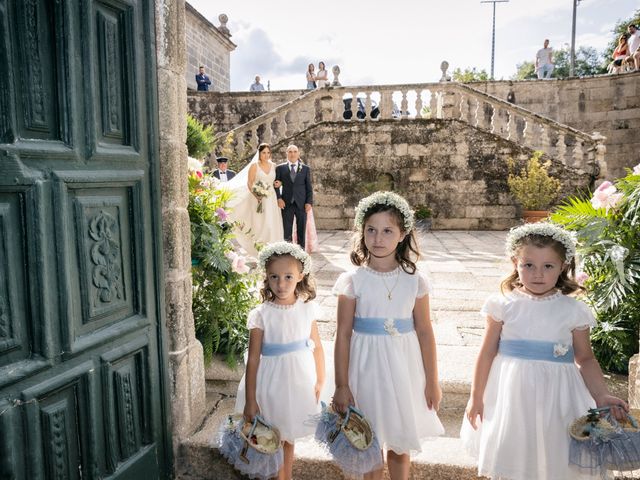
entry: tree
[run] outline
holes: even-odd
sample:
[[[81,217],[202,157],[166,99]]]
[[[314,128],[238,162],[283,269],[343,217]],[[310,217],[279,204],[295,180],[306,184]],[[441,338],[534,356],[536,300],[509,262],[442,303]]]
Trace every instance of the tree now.
[[[476,81],[486,81],[490,79],[487,73],[484,69],[478,72],[475,67],[471,69],[467,67],[463,72],[460,68],[456,68],[453,73],[453,81],[464,83]]]
[[[526,61],[522,63],[516,65],[517,69],[517,73],[510,78],[513,80],[521,80],[536,79],[537,77],[535,70],[535,66],[534,62]]]
[[[603,59],[603,55],[594,48],[590,47],[580,46],[576,52],[574,75],[579,77],[606,73],[606,64]],[[569,48],[563,48],[553,51],[553,58],[555,66],[552,76],[556,78],[568,78],[570,69],[570,52]]]

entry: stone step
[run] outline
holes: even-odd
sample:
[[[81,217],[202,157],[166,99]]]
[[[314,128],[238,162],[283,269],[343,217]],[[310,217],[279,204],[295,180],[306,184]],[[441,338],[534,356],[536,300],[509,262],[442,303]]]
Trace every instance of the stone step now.
[[[217,402],[215,410],[210,414],[199,431],[180,445],[176,468],[176,479],[193,480],[239,479],[243,478],[233,469],[219,453],[216,446],[218,432],[222,424],[233,410],[235,398],[221,396]],[[441,416],[448,436],[439,437],[424,444],[424,451],[412,458],[411,479],[434,480],[452,479],[465,480],[477,479],[475,461],[463,452],[461,442],[458,436],[462,413],[458,408],[446,413],[442,411]],[[303,480],[348,479],[313,440],[296,442],[296,457],[294,465],[294,479]],[[385,471],[385,479],[389,478]]]

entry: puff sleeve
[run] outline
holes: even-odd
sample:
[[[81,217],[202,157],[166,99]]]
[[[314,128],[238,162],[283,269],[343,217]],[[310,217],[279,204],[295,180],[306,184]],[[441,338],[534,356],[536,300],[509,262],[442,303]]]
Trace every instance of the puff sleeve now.
[[[430,295],[434,292],[430,281],[426,273],[418,272],[418,285],[417,298],[421,298],[426,295]]]
[[[575,300],[576,304],[576,314],[571,329],[585,330],[596,325],[596,321],[594,316],[589,306],[583,302],[579,300]]]
[[[247,327],[249,330],[257,328],[258,329],[264,330],[264,324],[260,308],[258,307],[250,311],[247,322]]]
[[[342,295],[346,296],[350,298],[356,298],[355,290],[353,283],[353,272],[343,272],[338,278],[332,290],[332,293],[337,296]]]
[[[496,294],[489,297],[485,302],[480,310],[480,314],[485,317],[490,316],[495,320],[499,322],[504,323],[504,297]]]

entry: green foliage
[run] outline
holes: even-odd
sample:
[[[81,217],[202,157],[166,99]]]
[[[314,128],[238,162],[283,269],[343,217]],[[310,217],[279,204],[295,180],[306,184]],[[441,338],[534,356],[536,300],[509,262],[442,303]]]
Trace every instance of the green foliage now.
[[[577,49],[576,53],[574,75],[580,77],[606,73],[606,69],[608,62],[605,61],[602,54],[598,53],[596,48],[582,46]],[[556,78],[565,78],[569,77],[570,65],[570,51],[568,47],[561,49],[554,49],[553,54],[554,65],[555,65],[552,76]]]
[[[630,24],[640,25],[640,9],[638,9],[632,16],[624,20],[619,20],[614,27],[612,31],[612,37],[608,45],[604,51],[603,54],[607,64],[611,61],[613,53],[618,43],[619,37],[623,34],[628,35],[627,26]]]
[[[585,283],[587,301],[595,309],[598,325],[592,330],[591,339],[595,354],[602,366],[609,371],[627,373],[629,358],[638,352],[638,334],[640,327],[640,237],[640,175],[631,173],[615,182],[616,189],[608,193],[613,195],[622,194],[617,203],[609,208],[595,208],[588,197],[571,197],[551,215],[551,220],[575,231],[578,239],[578,252],[582,260],[582,268],[589,278]]]
[[[466,68],[463,72],[460,68],[456,68],[453,72],[452,78],[454,82],[455,81],[463,83],[477,81],[485,81],[490,80],[486,70],[476,71],[475,67],[473,68]]]
[[[528,161],[525,168],[521,170],[517,175],[515,172],[515,162],[511,157],[508,161],[509,173],[507,181],[510,190],[513,195],[525,210],[545,210],[549,208],[558,195],[562,183],[558,179],[551,177],[548,173],[549,161],[541,163],[542,151],[535,151],[532,156]]]
[[[231,241],[233,225],[227,222],[224,208],[230,196],[227,190],[215,186],[214,179],[206,175],[192,173],[189,178],[189,202],[188,209],[191,225],[192,287],[192,307],[197,338],[203,345],[205,360],[209,361],[214,353],[224,354],[229,364],[233,366],[248,344],[248,332],[246,326],[246,319],[250,310],[258,303],[256,293],[256,274],[245,273],[243,258],[234,253]]]
[[[416,220],[431,218],[432,216],[432,211],[428,206],[424,205],[419,205],[415,207],[414,214]]]
[[[522,63],[516,65],[517,69],[516,74],[512,76],[511,80],[520,80],[537,79],[534,62],[529,61],[525,61]]]
[[[215,133],[212,126],[204,127],[205,126],[188,113],[187,118],[187,136],[186,143],[189,157],[190,156],[197,159],[201,159],[208,154],[214,149],[216,144]]]

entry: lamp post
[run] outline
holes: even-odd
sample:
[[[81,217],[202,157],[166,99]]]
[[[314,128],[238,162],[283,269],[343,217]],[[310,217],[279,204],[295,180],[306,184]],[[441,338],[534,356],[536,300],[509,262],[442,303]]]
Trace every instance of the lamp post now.
[[[576,18],[577,6],[580,0],[573,0],[572,26],[571,46],[570,57],[570,63],[569,76],[574,76],[575,70],[575,44],[576,22]]]
[[[491,63],[491,74],[490,78],[494,80],[494,69],[495,47],[495,25],[496,7],[496,3],[506,3],[510,0],[483,0],[479,3],[493,3],[493,12],[492,35],[492,40]]]

